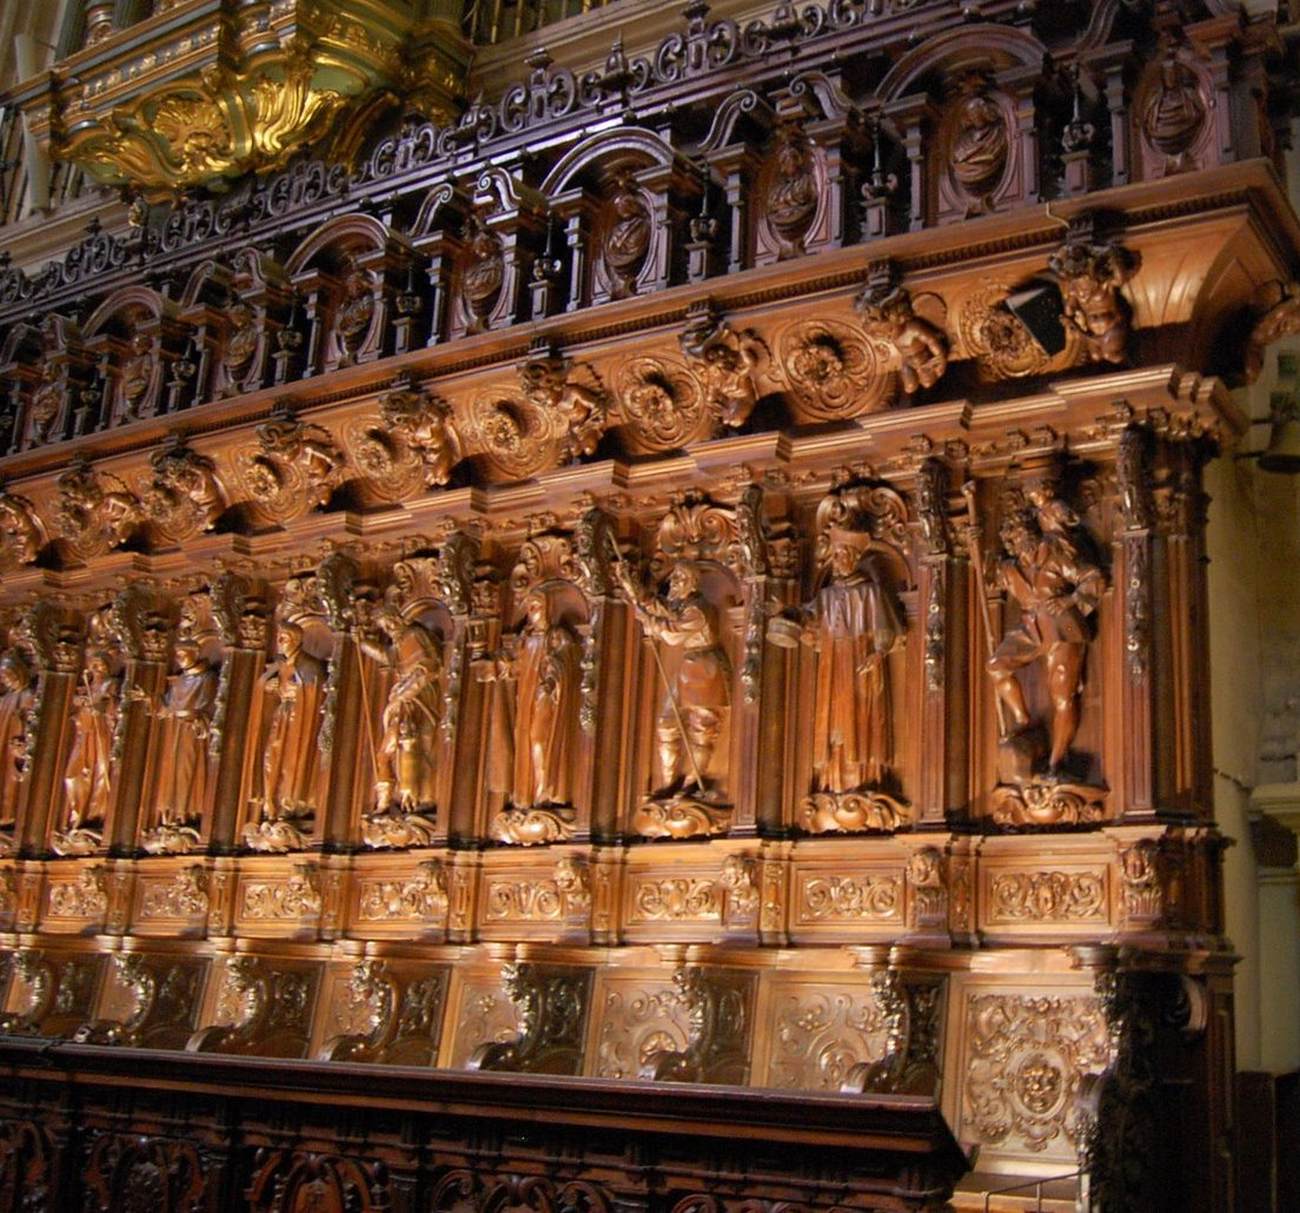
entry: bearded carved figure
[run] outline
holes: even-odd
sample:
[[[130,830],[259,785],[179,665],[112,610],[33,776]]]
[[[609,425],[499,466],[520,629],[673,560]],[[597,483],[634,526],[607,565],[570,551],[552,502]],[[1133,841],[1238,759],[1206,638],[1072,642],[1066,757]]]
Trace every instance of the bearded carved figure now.
[[[105,647],[97,645],[88,649],[82,679],[73,696],[71,716],[72,741],[64,771],[65,805],[63,827],[53,838],[53,849],[60,854],[85,853],[101,845],[104,825],[111,805],[113,785],[113,741],[121,711],[121,679],[114,673],[112,653]]]
[[[340,365],[348,365],[355,360],[369,332],[376,309],[372,274],[350,259],[344,268],[342,292],[337,308],[335,329],[339,350]]]
[[[257,850],[284,849],[306,846],[308,833],[325,805],[325,759],[319,740],[324,719],[327,684],[327,665],[304,648],[304,629],[293,620],[281,619],[276,630],[276,656],[262,676],[263,718],[260,778],[253,795],[260,821],[245,826],[245,843]]]
[[[20,794],[27,767],[30,721],[36,707],[35,676],[27,659],[21,651],[12,647],[0,655],[0,830],[11,834],[15,828]],[[0,835],[0,846],[4,845],[3,835]]]
[[[204,656],[198,640],[181,633],[174,648],[175,670],[168,678],[161,704],[155,710],[154,775],[150,809],[147,820],[152,824],[142,844],[149,853],[186,852],[200,842],[199,826],[209,803],[216,775],[208,743],[216,708],[218,673]]]
[[[127,417],[140,417],[154,372],[153,342],[149,336],[143,333],[135,333],[130,342],[130,355],[123,361],[120,378],[123,407]]]

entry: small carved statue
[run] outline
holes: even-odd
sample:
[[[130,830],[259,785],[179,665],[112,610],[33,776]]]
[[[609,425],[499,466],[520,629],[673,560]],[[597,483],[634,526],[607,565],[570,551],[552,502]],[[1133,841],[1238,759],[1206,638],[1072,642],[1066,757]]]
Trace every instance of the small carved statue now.
[[[612,294],[618,299],[635,293],[636,279],[649,249],[651,234],[651,215],[630,172],[621,172],[612,182],[610,204],[613,220],[604,241],[604,259],[614,279]]]
[[[370,273],[362,268],[352,259],[345,267],[342,296],[339,303],[336,324],[342,360],[346,363],[355,358],[370,328],[375,309],[373,286]]]
[[[533,591],[524,602],[525,621],[515,665],[517,696],[512,802],[517,808],[572,804],[573,735],[578,715],[581,643],[567,625],[555,618],[551,602],[543,591]]]
[[[218,673],[204,657],[199,640],[183,634],[178,637],[174,652],[176,672],[169,676],[162,703],[156,710],[155,773],[151,818],[153,827],[143,844],[148,851],[184,851],[199,841],[198,825],[209,802],[215,773],[207,742],[216,708]]]
[[[576,381],[572,376],[570,361],[552,352],[531,358],[519,366],[520,387],[528,400],[558,422],[567,437],[567,445],[575,455],[590,456],[594,453],[608,423],[606,395],[598,384],[594,387]]]
[[[1022,610],[1018,626],[1006,633],[987,663],[998,698],[1010,719],[1011,743],[1034,727],[1016,671],[1041,660],[1052,707],[1048,776],[1060,779],[1079,723],[1079,699],[1090,632],[1088,618],[1096,609],[1106,585],[1105,574],[1083,555],[1078,544],[1061,529],[1047,528],[1031,508],[1020,508],[1010,515],[1002,527],[1003,554],[998,572],[1000,582]]]
[[[393,679],[382,715],[375,750],[376,796],[375,811],[383,815],[391,812],[416,813],[436,803],[436,750],[443,706],[444,670],[441,650],[434,635],[418,622],[405,620],[397,609],[387,605],[379,611],[379,630],[359,639],[361,651],[391,670]]]
[[[1129,281],[1136,269],[1134,257],[1121,247],[1110,243],[1096,244],[1071,240],[1050,257],[1049,266],[1058,277],[1063,291],[1065,318],[1082,336],[1090,362],[1122,363],[1125,359],[1129,330],[1129,315],[1119,289]]]
[[[677,561],[670,574],[666,599],[662,602],[646,594],[632,580],[623,561],[614,565],[621,587],[647,633],[667,649],[680,649],[682,655],[674,674],[665,679],[656,728],[659,774],[658,798],[686,797],[688,793],[715,800],[719,791],[711,772],[715,750],[727,724],[730,707],[730,662],[722,646],[719,622],[714,606],[702,595],[699,569],[689,561]]]
[[[28,730],[31,715],[35,707],[34,675],[26,659],[18,649],[11,648],[0,656],[0,829],[12,831],[16,824],[18,801],[27,765]]]
[[[137,333],[132,337],[130,345],[131,354],[123,363],[121,371],[121,388],[123,401],[128,416],[138,416],[153,374],[152,340],[147,334]]]
[[[745,424],[757,403],[759,394],[753,374],[768,355],[767,347],[752,328],[736,332],[727,322],[711,310],[705,309],[692,316],[680,337],[681,350],[691,360],[692,368],[704,383],[708,406],[726,428],[739,428]]]
[[[453,470],[462,457],[462,447],[454,425],[450,407],[442,400],[414,390],[392,391],[380,400],[380,413],[384,426],[403,440],[418,456],[423,466],[426,482],[434,486],[442,486],[449,482]]]
[[[921,389],[933,387],[945,373],[948,362],[948,343],[943,333],[914,312],[910,293],[898,283],[891,269],[886,268],[883,272],[874,273],[856,302],[856,307],[863,320],[863,327],[871,337],[893,347],[898,361],[900,378],[904,392],[910,395]]]
[[[104,647],[93,647],[87,653],[82,680],[73,697],[71,718],[72,742],[65,768],[65,811],[64,832],[72,842],[79,835],[90,841],[90,832],[102,830],[111,802],[113,770],[112,757],[113,741],[121,708],[121,681],[113,672],[111,655]],[[97,836],[90,845],[99,845]]]
[[[263,823],[312,822],[323,807],[324,785],[324,764],[319,742],[324,715],[327,673],[325,663],[304,649],[304,628],[290,620],[281,620],[276,631],[277,657],[261,678],[261,688],[265,698],[261,780],[255,799]]]
[[[257,348],[259,336],[254,312],[246,303],[235,302],[226,313],[230,328],[224,351],[224,365],[226,373],[232,381],[236,380],[249,368]],[[237,390],[232,383],[228,390]]]

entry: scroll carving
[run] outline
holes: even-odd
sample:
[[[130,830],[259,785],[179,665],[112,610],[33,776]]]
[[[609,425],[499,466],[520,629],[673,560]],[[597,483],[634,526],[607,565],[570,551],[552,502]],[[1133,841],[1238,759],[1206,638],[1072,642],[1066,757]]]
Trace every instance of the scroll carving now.
[[[113,961],[117,982],[130,992],[131,1008],[123,1020],[99,1020],[84,1024],[74,1032],[74,1040],[83,1043],[149,1048],[182,1048],[192,1033],[203,971],[203,962],[159,959],[133,952],[114,954]]]
[[[256,512],[271,523],[282,524],[324,505],[341,482],[345,459],[331,435],[320,426],[302,422],[289,415],[281,415],[256,427],[257,445],[238,454],[237,461],[244,487]]]
[[[375,478],[391,475],[398,461],[394,439],[417,456],[423,471],[425,483],[430,486],[443,486],[449,483],[454,469],[463,457],[463,445],[449,406],[437,397],[404,385],[380,399],[381,434],[372,437],[362,458],[366,470]]]
[[[328,1039],[320,1054],[323,1060],[428,1066],[435,1060],[444,1006],[447,974],[443,968],[424,976],[406,972],[389,961],[368,958],[354,966],[346,987],[347,1010],[355,1030]]]
[[[782,331],[777,338],[777,362],[799,412],[816,421],[840,420],[876,412],[888,407],[894,390],[894,377],[888,366],[894,351],[876,342],[859,327],[837,320],[803,320]]]
[[[872,996],[883,1017],[885,1032],[885,1045],[882,1058],[854,1066],[846,1077],[842,1090],[855,1093],[891,1093],[933,1096],[937,1094],[940,1077],[939,1062],[945,983],[945,978],[916,974],[903,975],[895,967],[875,967],[870,975]]]
[[[246,882],[242,886],[241,916],[252,920],[275,921],[297,921],[314,919],[320,916],[323,904],[321,874],[318,866],[311,863],[296,863],[287,879],[272,879]]]
[[[48,900],[49,914],[54,917],[102,921],[109,907],[109,878],[107,868],[101,864],[83,868],[74,879],[50,882]]]
[[[473,1070],[552,1074],[576,1074],[580,1069],[591,982],[591,970],[571,969],[522,962],[505,964],[502,969],[502,985],[518,1016],[519,1032],[513,1040],[487,1042],[476,1047],[467,1066]]]
[[[640,1078],[665,1081],[744,1084],[747,1080],[749,1065],[748,1048],[751,1035],[755,978],[752,973],[693,965],[677,968],[673,977],[678,1004],[684,1009],[688,1022],[686,1048],[650,1052],[642,1064]]]
[[[359,918],[365,922],[384,922],[404,920],[439,924],[446,920],[449,905],[447,875],[440,860],[427,860],[419,864],[416,875],[408,879],[366,881],[361,884],[358,902]]]
[[[111,473],[95,471],[82,461],[61,474],[56,482],[59,495],[55,509],[57,530],[63,542],[74,557],[83,561],[102,555],[126,543],[134,534],[143,519],[141,503],[120,479]]]
[[[226,504],[213,461],[176,441],[154,452],[150,459],[152,474],[140,496],[143,518],[160,538],[174,545],[213,528],[224,511]]]
[[[13,979],[22,983],[23,991],[18,1007],[12,1012],[0,1013],[0,1034],[57,1036],[70,1032],[85,1019],[97,990],[100,962],[100,956],[58,956],[39,948],[22,948],[16,952],[13,962]]]
[[[1093,873],[1045,871],[1028,873],[1002,873],[994,876],[991,887],[990,920],[1006,922],[1069,922],[1107,919],[1106,888],[1103,878]]]
[[[246,954],[233,956],[227,964],[219,1013],[230,1021],[203,1028],[191,1036],[185,1047],[187,1051],[275,1057],[303,1057],[306,1051],[312,1005],[318,980],[315,970],[276,968],[270,960]]]
[[[178,870],[170,881],[147,884],[141,903],[141,918],[145,920],[160,919],[177,919],[205,917],[210,905],[207,868],[202,863],[192,863]]]

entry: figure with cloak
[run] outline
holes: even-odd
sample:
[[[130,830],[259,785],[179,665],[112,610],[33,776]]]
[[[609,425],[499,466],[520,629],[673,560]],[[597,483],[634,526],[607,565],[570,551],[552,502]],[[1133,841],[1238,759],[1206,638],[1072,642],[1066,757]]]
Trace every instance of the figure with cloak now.
[[[66,813],[64,828],[71,837],[86,831],[102,830],[110,807],[112,788],[112,746],[121,706],[121,681],[113,672],[110,654],[100,646],[88,649],[82,681],[74,693],[72,704],[72,740],[64,775]]]
[[[176,672],[169,676],[162,703],[156,710],[155,757],[156,774],[151,819],[156,827],[145,843],[146,851],[184,850],[200,840],[197,827],[210,800],[215,774],[208,749],[208,740],[216,707],[218,672],[204,657],[199,639],[181,634],[174,649]]]
[[[268,822],[313,820],[323,805],[323,764],[319,741],[324,712],[327,676],[326,664],[304,648],[304,629],[294,621],[282,620],[277,627],[277,658],[262,678],[262,692],[266,698],[261,789],[259,799],[262,819]]]
[[[545,592],[535,589],[524,602],[525,624],[516,661],[517,705],[511,803],[520,808],[571,804],[572,798],[573,727],[577,718],[580,677],[580,643],[570,628],[558,619]]]

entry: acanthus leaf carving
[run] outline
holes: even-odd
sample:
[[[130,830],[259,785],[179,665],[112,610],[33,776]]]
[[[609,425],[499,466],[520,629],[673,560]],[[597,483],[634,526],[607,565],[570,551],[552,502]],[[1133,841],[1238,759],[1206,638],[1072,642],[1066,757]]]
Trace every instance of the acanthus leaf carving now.
[[[407,920],[430,923],[445,923],[449,904],[446,872],[441,861],[434,859],[421,862],[414,876],[404,879],[370,880],[362,883],[358,901],[359,918],[366,922],[381,922]]]
[[[525,962],[509,962],[501,967],[501,985],[516,1011],[519,1029],[513,1040],[481,1043],[473,1052],[466,1066],[471,1070],[561,1074],[576,1074],[580,1068],[591,983],[591,970]]]
[[[440,967],[427,976],[408,974],[384,959],[367,958],[354,965],[346,987],[347,1018],[351,1029],[329,1039],[318,1054],[323,1060],[415,1065],[430,1065],[434,1060],[443,1010],[447,973]]]
[[[306,1050],[312,1005],[319,978],[316,969],[278,967],[269,959],[241,953],[227,961],[217,1012],[219,1022],[196,1032],[185,1045],[186,1051],[302,1058]]]
[[[749,1051],[756,980],[754,973],[699,965],[680,966],[673,974],[676,996],[687,1017],[687,1043],[683,1049],[660,1049],[649,1054],[643,1061],[639,1077],[656,1081],[665,1081],[744,1084],[748,1079]]]

